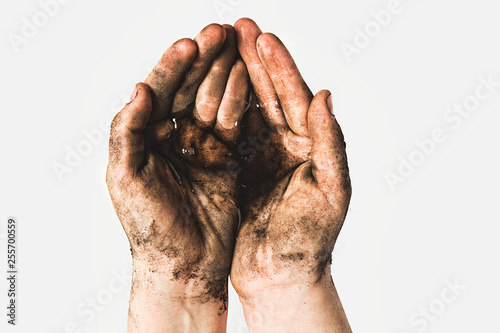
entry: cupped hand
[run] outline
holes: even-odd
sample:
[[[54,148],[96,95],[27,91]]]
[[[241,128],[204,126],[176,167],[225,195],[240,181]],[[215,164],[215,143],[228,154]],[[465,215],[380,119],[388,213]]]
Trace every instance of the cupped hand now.
[[[241,148],[244,162],[241,182],[242,192],[242,222],[237,237],[231,273],[231,280],[240,297],[250,297],[255,293],[268,293],[274,288],[283,288],[299,284],[315,284],[324,277],[331,284],[330,269],[331,254],[337,237],[344,221],[350,200],[351,190],[343,135],[335,117],[331,112],[331,97],[328,91],[321,91],[313,96],[300,74],[292,58],[285,47],[277,37],[268,33],[262,33],[257,25],[249,19],[241,19],[235,25],[239,51],[247,66],[258,104],[251,108],[245,116]]]
[[[135,98],[113,119],[110,143],[110,158],[107,173],[107,183],[115,209],[129,240],[134,261],[134,268],[143,267],[150,272],[156,272],[178,286],[172,292],[224,303],[221,311],[225,311],[227,292],[227,281],[230,268],[238,219],[236,174],[226,171],[236,152],[236,141],[241,127],[239,123],[245,109],[249,87],[246,68],[242,60],[236,60],[237,50],[235,33],[232,27],[213,24],[206,27],[194,40],[186,39],[179,40],[168,49],[144,83],[139,83],[134,92]],[[148,281],[138,281],[144,285]]]

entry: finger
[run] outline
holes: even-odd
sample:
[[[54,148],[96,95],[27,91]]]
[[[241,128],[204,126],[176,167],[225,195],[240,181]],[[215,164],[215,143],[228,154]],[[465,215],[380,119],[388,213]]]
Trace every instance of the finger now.
[[[331,96],[330,92],[326,90],[322,90],[316,95],[311,103],[308,113],[307,119],[310,136],[313,141],[311,152],[312,168],[312,173],[318,185],[328,197],[331,203],[343,209],[347,209],[351,193],[350,180],[344,138],[340,127],[337,122],[335,117],[331,113]]]
[[[153,110],[149,121],[153,122],[166,117],[170,109],[175,93],[180,82],[185,73],[190,67],[197,54],[197,45],[193,40],[185,38],[176,42],[169,48],[165,52],[153,70],[148,76],[145,81],[151,88],[153,106]]]
[[[152,100],[149,88],[145,83],[138,83],[136,86],[137,93],[134,99],[119,112],[112,121],[110,139],[110,147],[109,151],[111,163],[117,163],[125,165],[132,170],[137,170],[144,159],[144,155],[145,149],[143,132],[149,120],[152,107]]]
[[[174,98],[172,109],[172,115],[179,116],[183,114],[189,109],[194,106],[196,95],[199,87],[210,68],[212,63],[219,53],[224,43],[226,36],[226,31],[221,25],[215,24],[210,24],[202,30],[194,40],[197,43],[198,53],[190,68],[187,72]]]
[[[254,21],[248,18],[244,18],[237,21],[234,26],[236,31],[238,49],[247,67],[252,84],[260,105],[264,117],[269,127],[280,130],[287,128],[287,125],[278,101],[277,95],[270,78],[258,55],[256,44],[257,38],[263,33]]]
[[[264,33],[257,38],[257,48],[260,59],[266,70],[271,80],[278,97],[287,122],[292,131],[297,134],[303,136],[308,136],[307,120],[307,112],[313,96],[310,90],[301,75],[293,59],[284,44],[275,35],[268,33]]]
[[[238,137],[241,126],[241,120],[245,111],[247,98],[249,91],[248,73],[245,65],[242,60],[237,60],[232,68],[220,107],[217,114],[217,121],[215,126],[215,130],[224,141],[235,141]]]
[[[236,46],[236,38],[233,26],[226,25],[224,27],[226,31],[226,38],[222,49],[219,55],[213,62],[205,78],[199,87],[196,98],[196,106],[194,112],[194,117],[208,127],[214,124],[221,101],[223,97],[229,75],[235,59],[237,49]]]

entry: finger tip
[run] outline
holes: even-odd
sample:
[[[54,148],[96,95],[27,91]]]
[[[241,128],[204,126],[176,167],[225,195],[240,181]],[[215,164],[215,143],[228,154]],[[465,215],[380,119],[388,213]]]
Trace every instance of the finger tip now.
[[[315,97],[324,105],[326,104],[328,112],[333,116],[334,116],[333,107],[333,98],[332,94],[330,90],[325,89],[318,92]]]
[[[260,34],[258,38],[257,39],[257,45],[263,46],[264,47],[276,45],[276,43],[281,44],[282,44],[281,40],[274,34],[269,32],[265,32],[265,33]]]
[[[248,74],[247,68],[244,61],[241,59],[237,59],[234,64],[233,66],[234,68],[239,74],[247,76]]]
[[[211,44],[212,43],[219,43],[223,42],[226,38],[226,29],[221,25],[216,23],[212,23],[207,26],[196,36],[195,40],[199,40],[201,37],[210,39]]]
[[[280,39],[275,35],[271,33],[265,33],[258,35],[256,42],[256,46],[259,56],[263,57],[268,56],[272,56],[281,50],[284,46]]]
[[[135,86],[136,90],[139,91],[146,90],[144,91],[149,91],[149,87],[146,83],[142,82],[138,82]]]
[[[247,29],[251,27],[258,27],[258,26],[255,22],[255,21],[250,18],[246,17],[244,17],[239,19],[235,22],[234,27],[237,30],[242,30]]]
[[[240,18],[234,25],[234,27],[239,44],[244,41],[248,41],[254,43],[257,38],[262,32],[258,25],[250,18]]]
[[[189,38],[183,38],[174,43],[173,47],[178,54],[181,59],[191,58],[195,56],[197,52],[197,43],[193,40]]]
[[[142,108],[144,108],[148,109],[152,108],[152,100],[150,92],[150,89],[148,85],[142,82],[138,82],[135,86],[133,95],[129,104],[138,105]]]
[[[308,126],[310,132],[316,130],[319,124],[331,121],[326,118],[330,118],[332,114],[329,107],[328,102],[331,96],[331,92],[325,89],[318,92],[314,97],[310,105],[307,117]]]
[[[228,32],[234,32],[235,30],[235,29],[232,25],[228,24],[223,24],[222,27],[226,30],[226,34]]]
[[[236,33],[234,27],[228,24],[224,24],[223,26],[225,30],[225,43],[228,44],[234,45],[235,48],[236,46]]]
[[[330,96],[332,95],[330,90],[326,89],[322,89],[324,90],[320,90],[316,95],[317,98],[325,100]]]

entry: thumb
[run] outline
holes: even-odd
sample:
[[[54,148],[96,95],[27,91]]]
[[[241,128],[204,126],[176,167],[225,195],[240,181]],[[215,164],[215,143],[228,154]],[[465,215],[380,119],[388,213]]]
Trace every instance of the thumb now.
[[[311,157],[312,174],[319,187],[325,194],[332,205],[346,211],[348,206],[351,194],[351,187],[344,138],[340,127],[331,111],[332,107],[331,94],[328,90],[322,90],[315,95],[309,107],[307,120],[309,135],[312,140]]]
[[[111,128],[109,154],[110,164],[122,164],[136,172],[144,160],[144,155],[145,149],[143,131],[148,123],[152,107],[151,94],[148,86],[143,83],[138,83],[135,88],[131,102],[126,105],[115,117],[112,122]]]

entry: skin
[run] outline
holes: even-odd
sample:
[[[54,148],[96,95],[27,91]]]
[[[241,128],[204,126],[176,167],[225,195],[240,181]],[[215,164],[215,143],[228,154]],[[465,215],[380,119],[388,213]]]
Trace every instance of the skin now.
[[[242,196],[242,222],[237,237],[231,273],[231,281],[241,300],[250,332],[351,332],[349,325],[333,283],[331,275],[331,253],[345,218],[351,195],[351,188],[343,135],[335,117],[331,112],[331,94],[324,90],[313,96],[303,79],[287,49],[277,37],[267,33],[263,34],[257,25],[250,19],[242,19],[235,23],[239,52],[246,64],[259,106],[251,109],[246,115],[243,138],[255,138],[263,128],[267,129],[265,139],[260,141],[257,149],[244,158],[244,171],[241,178]]]
[[[236,33],[232,27],[213,24],[204,28],[195,39],[183,39],[173,44],[164,54],[145,82],[137,85],[131,102],[116,116],[112,123],[107,183],[114,207],[130,242],[134,267],[129,309],[128,332],[225,332],[227,312],[227,286],[238,221],[238,184],[235,172],[228,168],[236,151],[236,140],[242,127],[239,123],[245,110],[249,87],[247,70],[241,59],[237,59]]]
[[[145,82],[137,85],[133,100],[115,118],[112,125],[107,183],[115,209],[130,242],[134,266],[129,312],[128,332],[225,332],[227,312],[227,278],[230,271],[232,283],[240,297],[250,332],[351,332],[331,277],[330,269],[331,253],[347,212],[351,192],[343,135],[331,111],[330,93],[322,90],[314,97],[303,80],[290,54],[276,36],[262,33],[254,21],[243,19],[231,26],[208,25],[194,40],[182,39],[168,49]],[[249,93],[253,102],[244,114]],[[238,231],[238,206],[241,210],[241,225]],[[254,89],[249,89],[247,68]],[[237,50],[245,61],[237,60]]]

